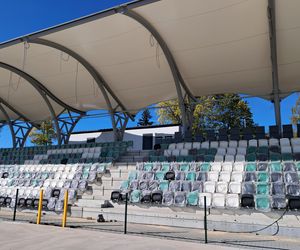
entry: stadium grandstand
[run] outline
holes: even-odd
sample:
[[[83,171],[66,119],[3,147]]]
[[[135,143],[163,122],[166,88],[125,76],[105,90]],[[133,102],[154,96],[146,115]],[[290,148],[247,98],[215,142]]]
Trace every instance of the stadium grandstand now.
[[[36,214],[40,205],[44,213],[62,214],[67,204],[71,218],[91,218],[95,221],[100,218],[107,221],[124,221],[124,204],[128,205],[128,221],[134,223],[195,228],[203,228],[204,205],[209,210],[208,229],[229,232],[258,232],[271,235],[300,236],[299,214],[300,204],[300,125],[281,124],[281,101],[293,93],[300,91],[299,51],[300,37],[300,0],[253,0],[249,1],[233,0],[137,0],[31,34],[16,38],[0,44],[0,117],[2,126],[8,126],[12,140],[12,148],[0,148],[0,201],[1,211],[13,211],[15,207],[24,212]],[[192,132],[193,109],[200,96],[233,93],[250,97],[259,97],[274,103],[275,124],[267,128],[263,126],[221,129],[217,130],[211,129],[196,133]],[[128,121],[133,120],[139,111],[151,105],[178,98],[182,124],[156,126],[141,128],[127,128]],[[74,132],[77,123],[92,110],[107,110],[113,128],[86,132]],[[57,145],[25,146],[29,135],[33,128],[40,128],[42,121],[51,120],[57,135]]]

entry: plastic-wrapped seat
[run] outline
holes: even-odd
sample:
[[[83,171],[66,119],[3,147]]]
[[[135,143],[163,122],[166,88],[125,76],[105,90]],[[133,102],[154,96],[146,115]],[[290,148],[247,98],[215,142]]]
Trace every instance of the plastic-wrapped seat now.
[[[141,180],[139,183],[138,188],[139,186],[139,189],[143,191],[144,190],[148,190],[149,185],[149,181],[145,180]]]
[[[286,187],[286,194],[290,196],[300,196],[300,185],[298,184],[287,184]]]
[[[251,182],[243,182],[242,185],[242,194],[250,194],[254,195],[256,192],[256,190],[255,183]]]
[[[202,163],[200,166],[200,171],[206,172],[210,171],[210,166],[211,168],[210,163]]]
[[[185,172],[181,171],[176,171],[175,174],[175,180],[185,180]]]
[[[299,183],[299,178],[297,172],[284,172],[284,177],[285,183]]]
[[[262,183],[264,182],[260,183],[257,183],[256,186],[256,194],[259,195],[263,195],[261,194],[268,195],[269,195],[270,191],[269,184],[266,182]]]
[[[199,207],[204,207],[204,197],[206,197],[206,206],[209,207],[211,206],[212,200],[212,194],[210,193],[199,193]]]
[[[135,180],[131,181],[129,186],[130,190],[135,190],[139,188],[139,181],[138,180]]]
[[[149,181],[148,189],[151,191],[154,191],[159,189],[159,182],[155,180],[150,180],[152,181]]]
[[[247,163],[245,167],[245,171],[249,172],[253,171],[256,171],[257,165],[256,167],[256,163]]]
[[[48,199],[48,203],[47,206],[48,210],[53,211],[55,210],[55,206],[58,199],[53,197],[52,197]]]
[[[186,196],[186,201],[187,205],[192,206],[197,206],[199,201],[199,192],[197,191],[191,191],[193,192],[189,192]]]
[[[140,199],[141,203],[151,203],[151,191],[147,190],[143,190],[141,193]]]
[[[243,181],[246,182],[255,182],[257,179],[256,172],[244,172],[244,174]]]
[[[169,190],[173,192],[176,192],[181,190],[181,182],[179,181],[171,181],[169,185]]]
[[[162,191],[167,191],[169,188],[169,181],[165,180],[164,181],[160,181],[159,185],[159,189]]]
[[[214,193],[212,199],[212,206],[215,207],[224,208],[225,206],[225,194],[221,193]]]
[[[191,185],[192,187],[191,181],[182,181],[180,187],[181,185],[181,191],[188,192],[192,191],[191,190]]]
[[[223,171],[219,173],[219,181],[224,182],[230,182],[231,176],[231,172],[229,171]]]
[[[263,211],[269,211],[271,207],[270,196],[266,195],[256,195],[255,200],[255,206],[256,210]]]
[[[130,201],[133,203],[138,203],[140,202],[141,192],[140,190],[133,190],[130,194]]]
[[[240,194],[241,192],[241,183],[239,182],[230,182],[228,188],[228,192],[234,194]]]
[[[269,182],[269,172],[268,172],[260,171],[262,172],[257,172],[257,182]]]
[[[196,180],[199,181],[206,182],[208,179],[208,172],[198,172],[197,175]]]
[[[213,162],[209,165],[211,165],[210,171],[221,171],[222,165],[220,162]]]
[[[163,194],[162,204],[166,206],[170,206],[174,204],[174,193],[171,191],[165,191]]]
[[[227,194],[226,197],[226,207],[229,208],[239,208],[240,204],[240,202],[239,195],[237,194]]]
[[[268,163],[262,162],[261,162],[257,164],[257,171],[268,171]]]
[[[175,192],[174,197],[174,204],[175,206],[184,207],[186,204],[186,193],[184,192]]]
[[[204,192],[207,193],[214,193],[215,191],[215,182],[209,181],[207,182],[205,182],[204,185]]]
[[[230,173],[233,169],[233,163],[231,162],[224,162],[222,165],[222,171],[230,171]]]
[[[297,168],[294,162],[284,162],[283,165],[283,171],[286,172],[296,172],[297,170]]]
[[[228,190],[228,183],[226,182],[217,182],[216,185],[216,193],[219,193],[226,194]]]
[[[284,183],[276,182],[278,183],[272,183],[271,188],[271,194],[274,195],[284,195],[286,194],[285,189],[285,187]]]
[[[270,176],[270,181],[273,183],[277,183],[277,182],[281,183],[283,180],[282,172],[272,172]]]
[[[243,181],[243,172],[237,171],[233,171],[231,174],[231,181],[234,182],[239,182],[239,183]]]
[[[210,171],[209,173],[208,171],[208,181],[214,181],[214,182],[218,181],[219,177],[219,172],[214,171]]]
[[[271,205],[272,203],[271,207],[274,209],[282,209],[286,208],[286,197],[283,195],[279,196],[281,195],[276,196],[278,195],[274,196],[272,196]]]
[[[244,171],[244,163],[242,162],[235,162],[233,166],[233,171]]]
[[[204,187],[203,182],[199,181],[194,181],[196,182],[192,182],[192,185],[191,190],[194,191],[203,192]]]

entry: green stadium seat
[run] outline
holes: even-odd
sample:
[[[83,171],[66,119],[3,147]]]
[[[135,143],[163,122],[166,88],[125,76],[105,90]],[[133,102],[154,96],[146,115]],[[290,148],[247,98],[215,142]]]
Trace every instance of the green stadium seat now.
[[[257,181],[260,182],[269,182],[269,174],[270,173],[266,172],[260,171],[262,172],[257,172]]]
[[[210,171],[210,167],[211,167],[209,163],[202,163],[200,166],[200,171],[205,172],[206,172]]]
[[[255,198],[255,206],[257,210],[265,211],[269,211],[270,209],[270,199],[268,195],[257,195]]]
[[[199,201],[199,192],[197,191],[192,191],[194,192],[189,192],[187,195],[186,199],[187,201],[187,205],[192,206],[197,206]]]
[[[257,165],[256,167],[256,163],[246,163],[245,167],[245,171],[250,172],[256,171]]]
[[[256,194],[263,194],[268,195],[270,192],[269,184],[266,182],[260,182],[262,183],[257,183],[256,188]]]

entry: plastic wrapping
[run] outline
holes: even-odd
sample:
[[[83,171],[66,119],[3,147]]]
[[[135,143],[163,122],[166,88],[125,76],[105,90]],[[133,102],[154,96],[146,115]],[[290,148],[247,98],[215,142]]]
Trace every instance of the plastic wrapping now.
[[[249,182],[253,181],[255,182],[257,178],[256,177],[256,172],[244,172],[244,182]]]
[[[231,208],[239,208],[240,204],[240,199],[238,194],[228,194],[226,197],[226,207]]]
[[[151,191],[147,190],[143,190],[141,194],[141,198],[140,198],[142,203],[150,203],[151,201]]]
[[[272,195],[285,195],[285,187],[284,183],[276,182],[277,183],[272,183],[271,192]]]
[[[48,199],[48,203],[47,206],[48,210],[52,211],[55,210],[56,202],[57,202],[57,198],[54,198],[52,197]]]
[[[160,181],[159,185],[159,189],[162,191],[167,191],[169,188],[169,181],[163,180],[165,181]]]
[[[90,182],[94,182],[96,179],[97,174],[96,171],[90,171],[89,174],[88,181]]]
[[[49,199],[51,197],[52,193],[52,188],[49,187],[45,189],[44,192],[44,197],[45,199]]]
[[[71,186],[71,181],[69,180],[65,180],[63,186],[63,188],[70,188]]]
[[[158,190],[159,186],[159,182],[155,180],[151,180],[153,181],[149,181],[149,184],[148,189],[151,191]]]
[[[179,163],[175,162],[172,162],[170,165],[170,170],[177,171],[179,170]]]
[[[190,171],[195,171],[196,172],[200,171],[200,165],[199,164],[195,162],[191,162],[190,165]]]
[[[269,172],[268,172],[260,171],[262,172],[257,172],[257,182],[269,182]]]
[[[260,171],[268,171],[268,163],[264,163],[266,162],[262,163],[258,163],[257,166],[257,170]]]
[[[179,180],[177,181],[181,180],[185,180],[185,172],[181,171],[176,171],[175,174],[176,178],[175,176],[175,180]]]
[[[163,180],[164,180],[166,172],[162,171],[159,171],[155,172],[155,179],[160,181]]]
[[[191,190],[191,182],[189,181],[182,181],[181,184],[181,191],[188,192],[192,191]]]
[[[186,199],[187,205],[192,206],[197,206],[198,204],[199,196],[199,192],[197,191],[191,191],[193,192],[189,192],[187,195]]]
[[[186,204],[186,193],[184,192],[175,192],[174,199],[174,204],[175,206],[184,207]]]
[[[223,194],[227,193],[228,189],[228,183],[226,182],[217,182],[216,187],[216,191],[217,193],[221,193]]]
[[[169,206],[173,205],[174,201],[174,195],[172,191],[165,191],[163,194],[163,199],[162,201],[163,205],[168,206]]]
[[[186,176],[186,180],[193,181],[197,180],[196,179],[196,172],[192,171],[191,171],[187,173]]]
[[[133,203],[139,203],[140,201],[141,191],[139,190],[133,190],[130,194],[130,201]]]
[[[192,182],[192,185],[191,190],[194,191],[203,192],[203,182],[199,181],[194,181],[196,182]]]
[[[257,183],[256,186],[256,194],[259,194],[257,195],[261,194],[268,195],[270,192],[270,188],[268,183]]]
[[[270,197],[266,195],[257,195],[255,198],[255,206],[256,210],[265,211],[269,211],[270,209]]]
[[[295,163],[291,162],[284,162],[283,165],[283,171],[287,172],[288,171],[292,172],[296,172],[297,170]]]
[[[150,181],[142,180],[144,181],[140,181],[139,184],[139,189],[143,191],[144,190],[148,190],[149,182]]]
[[[286,186],[286,194],[292,196],[300,196],[300,185],[298,184],[289,184],[287,185]]]
[[[55,211],[58,212],[62,212],[64,207],[64,203],[63,200],[57,200],[56,204],[55,205]]]
[[[181,185],[180,181],[171,181],[169,185],[169,190],[173,192],[180,191],[181,187]]]
[[[207,172],[198,172],[197,175],[196,180],[199,181],[206,182],[208,180],[208,176]]]
[[[277,182],[281,182],[283,181],[283,177],[281,172],[272,172],[271,175],[271,182],[275,182],[273,183]]]
[[[134,180],[130,182],[130,190],[134,190],[138,189],[139,183],[139,181],[135,180]]]
[[[272,202],[271,200],[272,208],[277,209],[282,209],[286,208],[286,197],[284,196],[272,196]]]
[[[214,193],[215,191],[215,182],[205,182],[204,185],[204,192],[209,193]]]
[[[160,170],[161,168],[161,163],[160,162],[157,162],[153,163],[153,165],[152,170],[155,171],[155,172]]]
[[[78,182],[81,178],[82,177],[82,173],[80,172],[76,172],[74,177],[73,178],[74,180],[78,180]]]
[[[222,208],[225,207],[225,194],[218,193],[214,193],[213,195],[212,206],[214,207],[218,207]]]
[[[299,183],[299,178],[297,172],[285,172],[284,175],[285,183]]]
[[[71,188],[77,189],[79,184],[79,181],[77,180],[72,180],[71,184]]]
[[[244,182],[246,183],[242,183],[242,194],[254,194],[256,193],[255,184],[251,182]]]
[[[88,184],[87,181],[83,180],[82,179],[79,183],[78,188],[81,192],[84,192],[87,188]]]

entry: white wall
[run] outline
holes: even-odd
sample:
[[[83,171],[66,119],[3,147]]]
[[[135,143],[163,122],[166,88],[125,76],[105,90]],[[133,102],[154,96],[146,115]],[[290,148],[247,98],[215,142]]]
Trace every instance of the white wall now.
[[[152,134],[153,136],[153,144],[154,146],[156,136],[167,136],[174,135],[174,133],[179,131],[179,126],[171,126],[169,127],[146,128],[142,128],[125,130],[124,137],[124,141],[133,141],[133,149],[136,150],[142,150],[143,139],[143,135],[146,134]],[[89,138],[96,138],[96,142],[110,142],[114,140],[113,134],[112,130],[108,132],[99,132],[76,134],[72,134],[70,137],[70,143],[74,143],[85,142]]]

